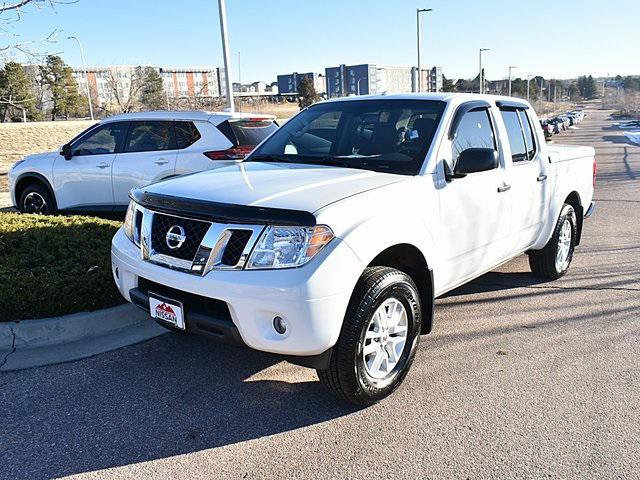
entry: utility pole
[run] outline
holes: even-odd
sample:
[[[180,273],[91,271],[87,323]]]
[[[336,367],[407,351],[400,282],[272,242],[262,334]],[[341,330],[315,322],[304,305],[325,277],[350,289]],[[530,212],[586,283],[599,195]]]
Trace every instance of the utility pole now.
[[[527,76],[527,101],[530,102],[530,84],[531,76],[529,73]]]
[[[421,30],[421,19],[420,14],[426,12],[431,12],[433,9],[416,9],[417,33],[417,66],[418,72],[417,87],[417,91],[420,92],[422,91],[422,83],[421,60],[421,43],[422,39]]]
[[[228,46],[228,37],[227,30],[226,11],[225,0],[218,0],[221,35],[224,61],[225,75],[225,81],[227,93],[227,103],[230,112],[234,112],[235,108],[233,94],[231,73],[230,66],[231,65],[230,58],[230,54]]]
[[[91,121],[94,121],[94,117],[91,98],[88,77],[82,45],[79,39],[75,36],[70,36],[66,39],[74,39],[77,43],[80,51],[83,70],[84,78],[85,80],[86,92],[89,105],[89,109]]]
[[[490,51],[490,49],[486,48],[480,48],[479,51],[479,93],[482,94],[483,92],[483,77],[482,58],[482,53],[486,51]]]
[[[516,66],[509,66],[508,68],[509,72],[508,77],[508,95],[511,96],[512,94],[512,70],[518,67]]]

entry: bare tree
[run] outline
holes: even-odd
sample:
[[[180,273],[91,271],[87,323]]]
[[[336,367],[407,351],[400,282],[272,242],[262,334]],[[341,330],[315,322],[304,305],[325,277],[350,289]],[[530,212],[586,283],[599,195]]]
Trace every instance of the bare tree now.
[[[55,29],[44,38],[36,40],[23,40],[19,34],[14,32],[13,25],[21,20],[23,14],[27,12],[29,7],[35,9],[54,8],[58,5],[73,4],[79,0],[22,0],[4,1],[0,0],[0,55],[4,58],[5,61],[22,57],[39,60],[46,56],[46,53],[40,51],[41,45],[51,44],[56,42],[59,31]],[[1,38],[6,36],[6,40]]]

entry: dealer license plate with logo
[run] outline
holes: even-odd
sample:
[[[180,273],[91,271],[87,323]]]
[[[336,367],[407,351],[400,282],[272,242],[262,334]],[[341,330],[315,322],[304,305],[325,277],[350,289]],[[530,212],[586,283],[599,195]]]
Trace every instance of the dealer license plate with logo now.
[[[182,303],[177,301],[166,298],[149,292],[149,299],[150,315],[154,318],[167,323],[179,329],[185,330],[184,313]]]

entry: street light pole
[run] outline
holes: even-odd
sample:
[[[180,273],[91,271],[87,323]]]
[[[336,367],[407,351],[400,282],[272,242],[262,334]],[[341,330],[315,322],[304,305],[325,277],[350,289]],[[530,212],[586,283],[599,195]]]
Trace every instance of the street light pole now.
[[[416,9],[417,33],[417,66],[418,72],[417,91],[420,92],[422,91],[422,85],[421,62],[421,20],[420,13],[433,11],[431,9]]]
[[[531,76],[532,75],[528,74],[527,79],[527,100],[529,103],[530,99],[530,84]]]
[[[91,120],[94,121],[94,117],[91,98],[87,72],[84,54],[82,45],[79,39],[75,36],[70,36],[66,39],[72,39],[76,41],[78,45],[80,51],[83,71],[85,82],[87,98],[88,99],[90,116]]]
[[[227,93],[227,100],[229,111],[233,113],[235,109],[230,66],[230,54],[228,46],[228,39],[227,28],[226,11],[225,0],[218,0],[220,24],[224,63],[225,73],[225,82]]]
[[[361,92],[360,87],[360,83],[362,80],[366,80],[366,78],[365,77],[360,77],[356,83],[357,91],[357,95],[360,96]]]
[[[482,53],[486,51],[487,51],[491,50],[487,48],[480,48],[479,51],[479,93],[482,94],[483,92],[483,77],[482,58]]]
[[[512,94],[512,69],[514,69],[518,67],[516,66],[509,66],[508,87],[508,95],[511,96]]]

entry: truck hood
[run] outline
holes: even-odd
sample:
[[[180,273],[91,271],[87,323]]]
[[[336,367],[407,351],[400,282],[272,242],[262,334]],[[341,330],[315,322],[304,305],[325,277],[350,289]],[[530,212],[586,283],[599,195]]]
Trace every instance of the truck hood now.
[[[313,165],[258,162],[245,162],[230,166],[183,176],[144,187],[145,192],[189,199],[242,205],[301,210],[312,213],[329,204],[365,191],[406,180],[407,176],[355,169]]]

